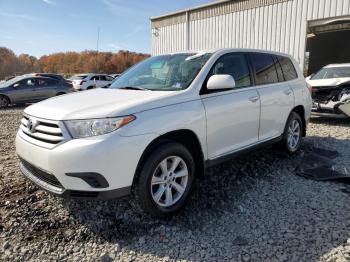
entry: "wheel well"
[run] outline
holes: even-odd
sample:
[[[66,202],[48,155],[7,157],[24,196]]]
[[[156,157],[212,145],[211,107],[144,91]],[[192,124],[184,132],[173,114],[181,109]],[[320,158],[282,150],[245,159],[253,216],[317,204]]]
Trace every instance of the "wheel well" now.
[[[160,145],[167,142],[172,141],[180,143],[188,149],[192,155],[195,162],[196,172],[197,177],[204,177],[204,157],[199,140],[195,133],[193,131],[184,129],[186,130],[178,130],[169,132],[158,137],[151,142],[147,147],[140,158],[134,180],[135,182],[135,178],[139,173],[141,168],[149,155]]]
[[[6,95],[0,94],[0,97],[5,97],[9,102],[10,105],[11,103],[11,102],[10,98]]]
[[[303,127],[303,136],[306,136],[306,127],[305,114],[305,110],[303,106],[302,105],[298,105],[300,106],[295,107],[292,111],[298,114],[300,117],[302,121]]]

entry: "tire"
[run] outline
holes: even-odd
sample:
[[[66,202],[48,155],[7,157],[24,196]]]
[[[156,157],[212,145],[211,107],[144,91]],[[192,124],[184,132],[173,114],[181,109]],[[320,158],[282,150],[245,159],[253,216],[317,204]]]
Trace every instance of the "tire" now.
[[[293,154],[297,152],[300,149],[302,140],[303,127],[303,123],[298,113],[292,112],[289,117],[287,122],[281,143],[282,146],[284,150],[286,150],[289,154]]]
[[[64,95],[66,93],[63,92],[59,92],[61,93],[57,93],[56,96]]]
[[[133,185],[131,204],[137,211],[141,211],[153,217],[162,218],[171,216],[178,212],[185,206],[190,194],[195,172],[195,164],[191,153],[181,144],[174,142],[168,142],[158,146],[148,157],[140,168]],[[172,169],[174,163],[175,169]]]
[[[7,108],[10,103],[9,99],[5,96],[0,96],[0,108]]]
[[[88,90],[95,88],[92,86],[90,86],[85,89]]]

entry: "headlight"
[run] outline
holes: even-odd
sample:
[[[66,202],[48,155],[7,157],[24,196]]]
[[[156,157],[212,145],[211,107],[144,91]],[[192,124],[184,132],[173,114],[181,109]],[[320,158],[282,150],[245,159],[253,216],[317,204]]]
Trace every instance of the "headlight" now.
[[[94,119],[80,120],[74,120],[64,121],[65,124],[73,138],[81,138],[101,135],[112,132],[131,122],[137,118],[132,115],[128,115],[130,116],[111,118]]]

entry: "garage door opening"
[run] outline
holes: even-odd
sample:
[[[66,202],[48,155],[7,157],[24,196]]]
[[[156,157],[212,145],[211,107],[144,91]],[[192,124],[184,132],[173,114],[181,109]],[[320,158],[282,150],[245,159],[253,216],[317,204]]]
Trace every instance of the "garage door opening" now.
[[[350,63],[350,18],[328,22],[323,22],[321,25],[309,24],[306,49],[306,68],[305,73],[309,75],[316,72],[325,65],[337,63]]]

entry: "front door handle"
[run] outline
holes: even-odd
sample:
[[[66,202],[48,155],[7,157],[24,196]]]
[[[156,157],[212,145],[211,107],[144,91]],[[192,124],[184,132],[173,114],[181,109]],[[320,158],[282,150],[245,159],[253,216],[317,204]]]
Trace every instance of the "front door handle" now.
[[[284,93],[285,95],[289,95],[293,92],[292,91],[288,89],[289,90],[285,90]]]
[[[257,96],[253,96],[249,98],[249,101],[253,102],[253,103],[258,101],[259,99],[259,97]]]

